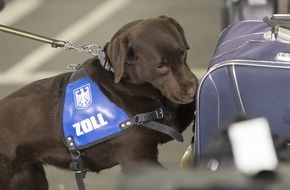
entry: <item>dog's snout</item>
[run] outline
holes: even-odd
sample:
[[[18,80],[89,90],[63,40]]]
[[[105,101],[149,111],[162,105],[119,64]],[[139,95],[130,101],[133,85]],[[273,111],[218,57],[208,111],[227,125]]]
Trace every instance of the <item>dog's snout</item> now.
[[[187,89],[187,96],[190,98],[194,98],[196,92],[194,86],[193,86]]]
[[[187,87],[186,92],[187,96],[191,98],[194,98],[196,93],[197,83],[197,78],[194,74],[190,72],[190,75],[188,77],[188,81],[186,87]]]

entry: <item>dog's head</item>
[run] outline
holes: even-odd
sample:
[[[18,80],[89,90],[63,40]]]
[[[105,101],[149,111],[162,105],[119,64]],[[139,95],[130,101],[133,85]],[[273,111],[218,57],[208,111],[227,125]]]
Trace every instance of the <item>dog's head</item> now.
[[[121,80],[125,80],[129,82],[137,84],[142,83],[149,83],[159,90],[160,90],[163,95],[172,101],[179,104],[185,104],[193,101],[196,92],[197,82],[197,78],[190,70],[186,62],[187,54],[189,46],[185,38],[183,29],[174,19],[164,16],[150,19],[134,21],[122,27],[113,37],[107,46],[107,53],[110,61],[115,71],[115,81],[117,84]]]

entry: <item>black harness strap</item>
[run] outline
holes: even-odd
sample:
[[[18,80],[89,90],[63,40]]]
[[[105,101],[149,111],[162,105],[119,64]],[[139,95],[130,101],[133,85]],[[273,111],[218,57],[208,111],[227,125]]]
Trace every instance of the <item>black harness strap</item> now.
[[[143,126],[162,133],[166,134],[170,136],[178,141],[183,142],[183,136],[177,131],[173,128],[163,124],[153,121],[164,117],[162,108],[157,109],[157,110],[150,112],[138,114],[136,116],[132,117],[128,120],[125,121],[120,124],[120,127],[124,129],[128,127],[130,127],[134,125],[141,125]],[[73,137],[71,136],[70,136],[66,138],[66,142],[68,146],[68,148],[72,158],[72,162],[70,164],[70,170],[75,172],[75,176],[77,184],[79,190],[86,190],[84,182],[85,174],[86,176],[86,171],[82,161],[80,153],[75,145],[75,141]]]
[[[183,136],[178,131],[173,128],[163,124],[153,121],[154,120],[160,119],[163,118],[163,112],[162,108],[157,109],[157,110],[150,112],[138,114],[134,117],[132,117],[125,121],[120,124],[120,127],[124,129],[130,127],[134,125],[140,125],[151,129],[168,135],[180,142],[183,142]]]
[[[72,162],[70,164],[70,170],[75,172],[75,176],[78,187],[79,190],[84,190],[86,189],[85,186],[83,179],[85,178],[86,172],[84,166],[82,162],[80,153],[77,149],[75,145],[75,142],[73,137],[69,136],[66,140],[70,153],[72,158]]]
[[[153,121],[148,121],[150,122],[145,122],[141,125],[143,126],[151,129],[168,135],[174,139],[180,142],[183,142],[183,136],[178,131],[173,128],[163,124]]]

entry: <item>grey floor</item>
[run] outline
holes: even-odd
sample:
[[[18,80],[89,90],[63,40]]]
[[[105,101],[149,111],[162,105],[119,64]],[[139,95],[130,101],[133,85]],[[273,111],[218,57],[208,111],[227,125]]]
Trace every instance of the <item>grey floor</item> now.
[[[59,39],[73,41],[76,45],[81,46],[87,44],[97,44],[102,45],[108,41],[111,37],[120,27],[128,22],[142,18],[156,17],[160,15],[168,15],[178,20],[183,27],[185,31],[186,36],[191,48],[188,54],[188,63],[192,71],[200,78],[204,75],[208,64],[213,54],[216,42],[221,29],[221,12],[222,0],[102,0],[87,0],[83,1],[73,0],[68,1],[62,0],[7,0],[7,5],[4,11],[0,12],[0,24],[6,25],[47,36]],[[71,51],[65,51],[61,49],[54,49],[47,45],[31,40],[18,37],[10,34],[0,33],[0,98],[1,98],[34,80],[54,75],[66,71],[66,65],[74,63],[82,63],[91,56],[89,55]],[[184,143],[173,141],[164,145],[160,146],[160,162],[169,169],[178,169],[181,156],[189,144],[192,134],[190,126],[184,135],[185,139]],[[120,176],[120,168],[116,167],[111,169],[103,171],[99,174],[88,174],[85,182],[88,190],[93,189],[109,190],[117,189],[118,180]],[[47,165],[46,170],[51,190],[73,190],[77,189],[75,183],[73,174],[68,171],[63,171]]]

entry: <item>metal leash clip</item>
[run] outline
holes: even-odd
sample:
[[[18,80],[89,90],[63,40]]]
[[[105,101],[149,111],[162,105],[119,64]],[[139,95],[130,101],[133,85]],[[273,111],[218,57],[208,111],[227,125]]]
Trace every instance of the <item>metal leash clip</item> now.
[[[75,50],[81,53],[83,53],[83,52],[91,54],[92,56],[96,56],[98,55],[101,50],[102,52],[102,47],[98,45],[95,44],[91,45],[85,45],[80,48],[76,47],[71,41],[66,41],[64,47],[62,47],[66,50]]]

